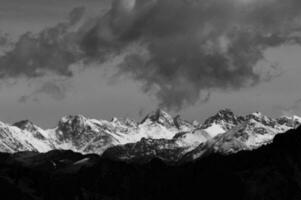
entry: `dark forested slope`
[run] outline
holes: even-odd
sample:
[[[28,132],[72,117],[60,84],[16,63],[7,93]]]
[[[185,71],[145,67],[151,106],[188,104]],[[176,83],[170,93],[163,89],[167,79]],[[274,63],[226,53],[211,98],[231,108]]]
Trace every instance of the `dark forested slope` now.
[[[215,154],[195,161],[174,166],[168,165],[159,160],[155,159],[146,164],[138,164],[113,161],[93,155],[83,155],[67,151],[54,151],[44,154],[28,152],[11,155],[7,154],[1,154],[0,175],[0,181],[1,195],[7,199],[45,199],[49,200],[72,199],[125,199],[136,200],[152,199],[156,200],[161,199],[210,199],[280,200],[301,199],[301,128],[277,135],[273,143],[253,151],[247,151],[226,156]]]

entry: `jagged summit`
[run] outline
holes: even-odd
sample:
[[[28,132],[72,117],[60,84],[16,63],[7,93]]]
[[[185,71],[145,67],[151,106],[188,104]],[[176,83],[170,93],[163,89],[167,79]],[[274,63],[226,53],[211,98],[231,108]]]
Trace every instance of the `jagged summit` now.
[[[229,130],[230,130],[239,124],[243,121],[243,117],[239,117],[234,114],[232,110],[228,109],[225,109],[221,110],[211,117],[210,117],[202,124],[201,128],[206,130],[212,137],[214,137],[220,134],[222,134]]]
[[[142,120],[141,124],[149,120],[152,122],[157,122],[165,126],[174,126],[174,122],[172,116],[170,115],[165,111],[161,109],[157,109],[157,110],[150,113]]]
[[[292,127],[297,127],[301,125],[301,119],[300,117],[295,115],[291,116],[289,116],[283,115],[285,116],[281,116],[281,117],[276,119],[277,122],[281,125],[289,127],[294,126]]]
[[[67,115],[61,118],[58,123],[57,130],[55,131],[59,131],[72,134],[77,134],[86,133],[92,131],[96,131],[97,127],[98,127],[104,122],[101,120],[89,119],[83,115],[77,114],[79,115]]]
[[[217,114],[224,116],[230,115],[234,115],[234,112],[229,108],[224,108],[226,109],[221,109]]]
[[[77,115],[69,115],[65,116],[60,119],[58,124],[60,125],[58,126],[65,124],[74,125],[72,126],[80,125],[84,125],[87,119],[85,116],[79,114]]]
[[[24,120],[17,122],[12,125],[15,126],[23,130],[26,130],[31,131],[36,129],[36,128],[33,122],[29,120]]]
[[[294,115],[292,116],[293,120],[297,121],[300,125],[301,123],[301,117],[296,115]]]
[[[134,120],[127,118],[121,118],[113,117],[110,122],[113,124],[115,124],[117,126],[122,126],[137,127],[138,125],[138,123]]]
[[[46,140],[47,138],[46,133],[39,127],[32,122],[33,121],[27,120],[24,120],[17,122],[12,125],[13,126],[17,127],[23,131],[25,131],[29,133],[35,138],[39,139],[40,140]]]
[[[256,116],[254,117],[262,118],[264,116],[261,112],[257,111],[255,112],[254,112],[250,115]]]
[[[271,118],[258,111],[257,111],[255,112],[254,112],[246,116],[248,118],[252,118],[258,120],[270,120]]]
[[[245,120],[250,120],[252,119],[258,122],[263,123],[263,124],[271,127],[275,127],[276,123],[276,120],[269,117],[265,115],[260,112],[255,112],[251,114],[250,114],[245,117]]]
[[[211,117],[206,120],[203,125],[204,128],[206,128],[212,124],[215,123],[217,124],[223,122],[221,121],[227,122],[231,122],[229,123],[236,124],[237,122],[237,118],[233,112],[232,110],[228,109],[225,109],[221,110],[217,113]]]

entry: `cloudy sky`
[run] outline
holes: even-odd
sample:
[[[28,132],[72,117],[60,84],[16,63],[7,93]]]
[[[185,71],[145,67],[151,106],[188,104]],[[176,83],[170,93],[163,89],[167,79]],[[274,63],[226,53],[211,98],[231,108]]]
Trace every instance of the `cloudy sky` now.
[[[14,0],[0,0],[0,120],[12,123],[24,119],[29,119],[44,127],[53,127],[63,115],[80,113],[93,118],[109,119],[116,116],[140,119],[147,113],[159,107],[169,110],[172,114],[179,113],[187,119],[201,121],[218,110],[226,107],[231,109],[238,114],[260,111],[273,117],[285,114],[301,114],[301,45],[301,4],[300,0],[159,0],[28,0],[24,1]]]

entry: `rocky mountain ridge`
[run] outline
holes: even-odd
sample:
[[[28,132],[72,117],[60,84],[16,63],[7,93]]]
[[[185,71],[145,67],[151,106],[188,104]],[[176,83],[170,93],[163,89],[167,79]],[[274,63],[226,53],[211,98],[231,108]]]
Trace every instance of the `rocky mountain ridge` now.
[[[110,121],[103,120],[89,119],[81,115],[65,116],[59,120],[57,128],[45,130],[27,120],[21,121],[11,125],[0,122],[0,151],[3,152],[13,153],[23,151],[47,152],[55,149],[70,150],[84,154],[95,154],[108,156],[113,159],[131,161],[147,161],[153,158],[159,158],[168,162],[177,162],[185,158],[195,159],[208,153],[213,151],[225,154],[235,153],[242,150],[251,150],[272,142],[275,135],[297,127],[301,124],[301,118],[297,116],[285,116],[275,119],[266,116],[258,112],[243,116],[237,116],[229,109],[222,110],[206,120],[204,123],[190,122],[183,119],[179,116],[173,117],[163,110],[159,109],[150,113],[140,122],[129,119],[122,119],[114,118]]]

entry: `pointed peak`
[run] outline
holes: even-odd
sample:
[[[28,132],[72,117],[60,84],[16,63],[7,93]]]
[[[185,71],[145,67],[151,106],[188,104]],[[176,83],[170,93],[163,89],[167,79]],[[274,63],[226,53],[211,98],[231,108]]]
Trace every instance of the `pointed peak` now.
[[[196,120],[195,119],[192,123],[193,126],[196,127],[200,127],[201,125],[201,123]]]
[[[255,112],[254,112],[250,115],[252,115],[259,118],[259,117],[263,117],[264,116],[261,112],[257,111]]]
[[[113,117],[111,120],[112,123],[120,123],[119,119],[117,117]]]
[[[87,118],[82,115],[78,114],[79,115],[67,115],[61,118],[60,122],[65,123],[71,122],[72,121],[85,121],[86,119]]]
[[[301,121],[301,117],[297,115],[283,115],[278,119],[290,119],[296,121],[294,120]]]
[[[126,118],[124,120],[123,118],[123,123],[128,126],[132,127],[136,127],[138,125],[136,121],[132,119]]]
[[[221,110],[216,114],[219,115],[224,115],[222,116],[226,115],[230,115],[234,116],[234,112],[230,109],[228,108],[226,108]]]
[[[127,117],[120,117],[122,118],[113,117],[110,122],[117,125],[122,125],[134,127],[137,126],[137,122],[134,120]]]
[[[254,112],[246,116],[247,119],[253,119],[258,121],[259,120],[269,121],[272,120],[271,118],[258,111],[257,111],[255,112]]]
[[[68,115],[63,117],[62,117],[58,124],[58,130],[63,132],[64,133],[64,137],[71,137],[71,135],[83,132],[85,130],[91,130],[90,123],[87,118],[82,115]]]
[[[296,115],[293,115],[293,120],[296,121],[300,122],[301,124],[301,117]]]
[[[62,117],[59,122],[59,127],[67,125],[76,126],[84,126],[87,120],[87,118],[82,115],[69,115]]]
[[[250,122],[250,121],[254,120],[252,121],[258,122],[266,126],[273,127],[275,127],[277,122],[278,121],[274,119],[265,115],[260,112],[256,111],[258,112],[255,112],[246,116],[245,119],[245,120]]]
[[[171,115],[169,114],[165,111],[161,109],[157,109],[157,110],[152,112],[147,115],[141,123],[143,123],[148,119],[153,122],[157,122],[162,124],[163,125],[174,125],[174,121]]]
[[[148,116],[145,117],[156,119],[160,117],[171,117],[167,112],[159,108],[157,110],[153,111],[146,115]]]
[[[230,126],[231,127],[237,125],[239,122],[238,118],[235,115],[230,109],[226,108],[221,110],[216,114],[206,120],[202,126],[202,128],[207,128],[214,124],[219,124],[223,126],[227,127],[228,130]]]
[[[279,124],[288,126],[289,127],[295,127],[293,128],[300,126],[301,124],[301,117],[300,117],[296,115],[285,115],[281,116],[282,117],[276,119]]]
[[[236,117],[232,110],[228,108],[220,110],[219,110],[216,114],[209,118],[209,119],[222,120],[220,119],[224,120],[236,118]]]
[[[33,125],[33,122],[29,120],[21,120],[23,121],[19,121],[13,124],[14,125],[29,125],[27,124],[32,125]]]
[[[28,130],[30,131],[36,129],[34,123],[32,121],[28,120],[24,120],[17,122],[12,125],[15,126],[21,129],[22,130]]]

